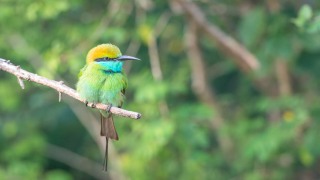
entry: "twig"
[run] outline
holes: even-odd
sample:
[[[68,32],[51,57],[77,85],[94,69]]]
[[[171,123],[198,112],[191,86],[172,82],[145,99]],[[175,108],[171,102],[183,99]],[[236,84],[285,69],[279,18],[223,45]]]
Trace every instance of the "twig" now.
[[[86,102],[86,100],[81,98],[77,92],[73,89],[59,82],[45,78],[36,74],[31,73],[20,68],[19,68],[8,61],[4,59],[0,58],[0,70],[2,70],[12,74],[18,77],[18,78],[27,80],[35,82],[52,88],[56,90],[61,93],[63,93],[80,101],[84,103]],[[119,108],[115,107],[111,107],[110,112],[117,115],[125,117],[127,117],[135,119],[139,119],[141,116],[141,114],[136,112],[129,111]],[[108,109],[108,105],[107,105],[99,103],[95,105],[94,109],[95,108],[102,110],[106,110]],[[87,105],[92,108],[93,104],[94,103],[89,103]]]
[[[59,102],[61,102],[62,94],[59,90],[58,95],[59,93]],[[62,81],[58,82],[62,85],[65,83]]]
[[[292,90],[291,86],[289,70],[287,61],[282,59],[277,59],[275,63],[275,72],[278,83],[279,93],[279,95],[286,96],[291,94]]]
[[[163,79],[162,71],[161,69],[159,55],[156,40],[154,36],[152,35],[150,36],[152,36],[148,42],[148,51],[150,59],[151,68],[152,74],[155,79],[155,80],[160,81]]]
[[[18,82],[22,89],[24,89],[25,88],[23,80],[21,78],[17,77]]]
[[[23,80],[21,78],[17,77],[18,82],[22,89],[24,89],[25,88]],[[17,70],[21,69],[20,68],[20,66],[17,66]]]

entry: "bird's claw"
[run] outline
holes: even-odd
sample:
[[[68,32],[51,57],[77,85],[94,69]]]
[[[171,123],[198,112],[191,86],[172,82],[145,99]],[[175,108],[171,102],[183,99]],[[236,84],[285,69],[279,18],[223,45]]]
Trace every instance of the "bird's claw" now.
[[[92,103],[91,108],[95,108],[96,106],[96,104],[94,103]]]
[[[96,103],[93,102],[90,106],[89,104],[89,103],[86,99],[85,102],[84,102],[86,107],[91,106],[89,107],[94,108],[96,107]]]
[[[107,112],[109,113],[111,109],[112,105],[113,104],[108,104],[107,108],[106,109]]]

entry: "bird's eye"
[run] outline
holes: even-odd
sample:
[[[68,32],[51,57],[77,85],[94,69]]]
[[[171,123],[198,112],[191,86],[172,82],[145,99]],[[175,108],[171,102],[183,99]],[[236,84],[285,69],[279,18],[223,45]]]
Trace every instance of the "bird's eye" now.
[[[100,61],[118,61],[118,59],[117,58],[103,57],[102,58],[98,58],[94,60],[97,61],[99,62]]]

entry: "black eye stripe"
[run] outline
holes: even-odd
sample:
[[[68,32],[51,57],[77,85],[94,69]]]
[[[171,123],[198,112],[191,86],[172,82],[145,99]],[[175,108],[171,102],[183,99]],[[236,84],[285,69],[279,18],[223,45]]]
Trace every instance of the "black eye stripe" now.
[[[98,58],[93,61],[99,62],[102,61],[117,61],[117,58],[101,57],[103,58]]]

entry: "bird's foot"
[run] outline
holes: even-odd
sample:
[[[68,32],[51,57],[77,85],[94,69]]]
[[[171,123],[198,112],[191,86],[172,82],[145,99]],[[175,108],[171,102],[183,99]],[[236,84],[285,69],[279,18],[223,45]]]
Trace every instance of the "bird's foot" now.
[[[96,107],[96,103],[93,102],[91,106],[91,108],[95,108]]]
[[[109,113],[112,107],[112,104],[108,104],[108,105],[106,109],[107,112]]]
[[[86,107],[90,106],[91,108],[95,108],[96,107],[96,103],[94,101],[93,103],[89,105],[89,103],[86,99],[85,102],[84,102]]]

